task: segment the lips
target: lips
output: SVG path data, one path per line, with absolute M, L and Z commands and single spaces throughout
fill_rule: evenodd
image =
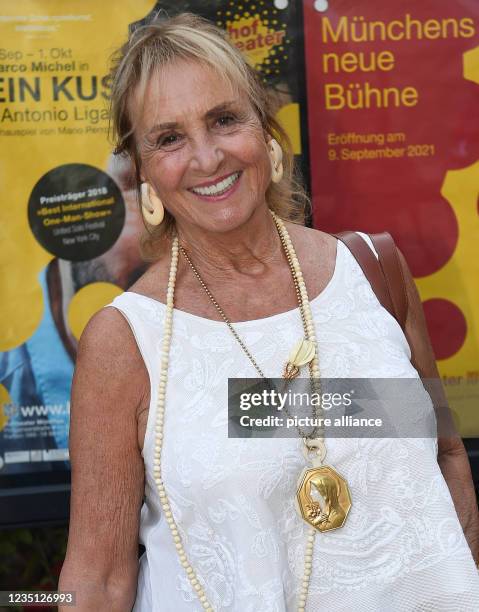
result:
M 212 181 L 206 182 L 191 188 L 189 190 L 198 195 L 203 196 L 219 196 L 231 189 L 231 188 L 238 180 L 242 172 L 235 172 L 230 174 L 229 174 Z

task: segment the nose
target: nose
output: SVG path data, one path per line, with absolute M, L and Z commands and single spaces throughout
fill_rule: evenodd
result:
M 200 134 L 196 134 L 190 141 L 191 155 L 190 164 L 190 168 L 199 175 L 206 177 L 213 176 L 218 170 L 222 164 L 225 158 L 225 154 L 217 138 L 211 133 L 205 132 Z

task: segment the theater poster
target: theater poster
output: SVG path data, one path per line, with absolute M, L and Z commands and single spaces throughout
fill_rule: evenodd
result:
M 109 97 L 108 62 L 111 52 L 125 40 L 128 30 L 159 11 L 171 16 L 186 10 L 199 13 L 225 29 L 277 96 L 279 107 L 278 116 L 289 133 L 296 153 L 301 159 L 300 116 L 301 69 L 303 57 L 301 19 L 296 2 L 164 1 L 127 0 L 120 2 L 53 0 L 0 0 L 0 204 L 2 213 L 0 275 L 2 291 L 0 310 L 3 332 L 0 341 L 0 477 L 69 471 L 68 440 L 71 383 L 79 336 L 90 316 L 133 283 L 146 270 L 138 249 L 138 235 L 143 229 L 135 198 L 133 169 L 124 161 L 114 158 L 108 135 L 108 107 Z
M 330 232 L 348 229 L 370 232 L 389 230 L 407 259 L 418 286 L 443 383 L 463 436 L 479 436 L 479 249 L 479 3 L 475 0 L 369 0 L 363 3 L 352 0 L 303 0 L 309 134 L 314 226 Z

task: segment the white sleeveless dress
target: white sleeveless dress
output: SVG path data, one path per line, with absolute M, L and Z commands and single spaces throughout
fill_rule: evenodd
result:
M 267 439 L 227 439 L 227 377 L 255 377 L 257 373 L 225 324 L 175 310 L 167 390 L 162 472 L 166 488 L 189 560 L 205 588 L 208 599 L 216 611 L 243 612 L 283 612 L 296 610 L 303 567 L 307 527 L 294 508 L 297 479 L 305 463 L 299 438 Z M 327 464 L 334 466 L 348 481 L 354 502 L 344 528 L 316 536 L 307 610 L 317 612 L 470 612 L 479 609 L 479 576 L 437 461 L 437 440 L 429 438 L 369 439 L 327 438 Z M 310 302 L 317 332 L 321 374 L 326 377 L 379 378 L 418 377 L 410 362 L 410 349 L 400 326 L 380 304 L 350 251 L 339 240 L 334 275 L 322 293 Z M 164 519 L 153 477 L 154 423 L 165 304 L 127 290 L 110 304 L 123 313 L 132 329 L 151 380 L 151 400 L 143 452 L 146 480 L 139 537 L 146 550 L 141 558 L 134 612 L 186 612 L 203 610 L 180 564 L 167 523 Z M 233 324 L 266 375 L 279 378 L 290 348 L 303 334 L 298 308 L 291 311 Z M 369 238 L 360 233 L 373 250 Z

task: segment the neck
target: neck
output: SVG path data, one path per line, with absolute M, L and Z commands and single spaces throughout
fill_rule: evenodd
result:
M 262 275 L 269 266 L 282 262 L 284 255 L 276 227 L 268 208 L 264 206 L 255 210 L 247 222 L 235 229 L 227 232 L 213 232 L 200 228 L 177 223 L 177 229 L 180 245 L 184 247 L 194 264 L 200 266 L 203 273 L 216 277 L 228 277 L 235 273 L 246 274 L 253 277 Z

